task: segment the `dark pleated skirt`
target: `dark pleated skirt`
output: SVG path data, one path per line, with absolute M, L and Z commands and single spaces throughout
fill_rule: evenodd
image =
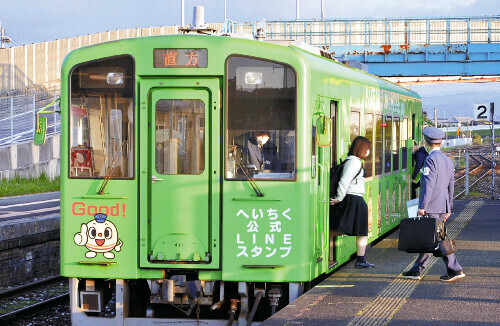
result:
M 363 198 L 364 197 L 347 194 L 341 202 L 333 206 L 330 206 L 330 228 L 333 230 L 340 231 L 350 236 L 368 236 L 368 208 L 366 203 Z

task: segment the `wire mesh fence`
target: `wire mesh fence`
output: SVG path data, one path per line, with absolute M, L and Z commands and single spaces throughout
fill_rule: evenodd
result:
M 52 92 L 32 93 L 33 94 L 4 97 L 0 97 L 0 147 L 5 147 L 13 144 L 17 144 L 32 141 L 34 134 L 36 119 L 36 113 L 45 106 L 49 104 L 59 96 L 59 91 Z M 60 133 L 60 117 L 58 113 L 41 114 L 47 117 L 47 136 L 54 135 Z M 48 109 L 51 111 L 59 111 L 58 102 Z

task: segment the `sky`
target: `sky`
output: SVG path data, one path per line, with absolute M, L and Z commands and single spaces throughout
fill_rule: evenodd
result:
M 4 0 L 0 0 L 0 22 L 7 35 L 11 37 L 15 46 L 127 28 L 181 25 L 181 0 Z M 500 0 L 354 0 L 324 0 L 325 18 L 366 18 L 484 16 L 500 15 Z M 428 85 L 412 86 L 423 98 L 424 109 L 432 110 L 436 105 L 439 110 L 438 116 L 471 115 L 474 100 L 482 102 L 487 98 L 493 101 L 498 100 L 497 117 L 500 112 L 500 83 L 478 84 Z M 263 19 L 276 20 L 293 20 L 296 16 L 296 0 L 227 0 L 227 18 L 237 22 L 255 22 Z M 205 22 L 224 22 L 224 0 L 185 0 L 185 23 L 192 23 L 192 12 L 195 5 L 205 6 Z M 321 18 L 321 0 L 299 0 L 300 19 Z M 470 105 L 469 115 L 467 109 Z
M 500 83 L 462 83 L 440 84 L 435 85 L 429 84 L 410 86 L 410 88 L 418 93 L 422 99 L 422 108 L 430 115 L 428 116 L 434 118 L 434 108 L 436 108 L 438 118 L 450 118 L 456 116 L 466 116 L 473 117 L 474 103 L 495 103 L 495 121 L 498 121 L 500 117 Z
M 158 26 L 181 25 L 181 0 L 9 0 L 0 0 L 0 21 L 7 34 L 15 40 L 16 44 L 27 44 L 120 29 Z M 480 16 L 500 14 L 500 0 L 412 0 L 408 1 L 396 0 L 349 0 L 345 1 L 333 0 L 324 0 L 325 18 L 366 18 L 468 16 L 475 15 Z M 239 22 L 253 22 L 264 19 L 277 20 L 296 19 L 296 0 L 227 0 L 227 18 Z M 195 5 L 205 6 L 205 22 L 224 22 L 224 0 L 185 0 L 185 23 L 192 23 L 192 10 Z M 321 18 L 321 0 L 299 0 L 300 18 Z

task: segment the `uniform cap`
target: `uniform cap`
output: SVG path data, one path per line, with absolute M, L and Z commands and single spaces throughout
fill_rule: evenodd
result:
M 107 215 L 102 213 L 99 213 L 94 215 L 95 220 L 99 223 L 104 223 L 106 221 Z
M 422 132 L 426 141 L 429 143 L 441 143 L 442 139 L 446 138 L 445 137 L 445 133 L 441 130 L 437 128 L 433 127 L 426 127 Z

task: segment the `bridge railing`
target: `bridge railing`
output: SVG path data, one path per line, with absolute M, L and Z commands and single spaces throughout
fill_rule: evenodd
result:
M 379 45 L 404 46 L 409 45 L 420 46 L 427 45 L 485 43 L 500 43 L 500 16 L 493 16 L 489 17 L 425 18 L 366 19 L 350 19 L 274 21 L 267 20 L 254 23 L 238 23 L 231 21 L 226 22 L 226 32 L 255 34 L 256 28 L 263 28 L 266 33 L 266 37 L 272 39 L 294 39 L 318 46 L 351 46 L 355 45 L 370 46 Z

